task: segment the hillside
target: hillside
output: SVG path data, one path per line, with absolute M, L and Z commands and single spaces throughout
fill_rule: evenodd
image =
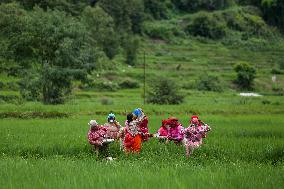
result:
M 107 0 L 98 2 L 92 8 L 83 2 L 77 7 L 70 3 L 63 12 L 60 4 L 48 4 L 49 10 L 42 12 L 43 4 L 39 3 L 37 8 L 31 9 L 32 4 L 1 4 L 2 10 L 2 35 L 1 78 L 0 85 L 2 102 L 17 102 L 40 100 L 44 97 L 44 103 L 64 102 L 72 90 L 76 96 L 92 91 L 97 93 L 101 91 L 115 91 L 128 88 L 133 91 L 142 91 L 144 82 L 144 65 L 146 76 L 146 91 L 152 90 L 148 86 L 162 76 L 175 81 L 185 94 L 197 93 L 208 90 L 217 91 L 216 95 L 221 95 L 225 93 L 236 94 L 242 91 L 252 91 L 267 95 L 283 95 L 284 79 L 283 71 L 284 39 L 280 29 L 273 26 L 265 19 L 264 8 L 255 4 L 231 3 L 219 4 L 213 4 L 213 9 L 198 3 L 194 9 L 190 3 L 182 6 L 177 2 L 168 3 L 166 8 L 157 1 L 132 4 L 125 8 L 109 6 Z M 65 42 L 65 38 L 50 33 L 50 39 L 42 40 L 43 36 L 32 28 L 20 27 L 27 21 L 19 19 L 14 13 L 24 14 L 29 23 L 39 24 L 38 27 L 43 27 L 40 22 L 51 22 L 41 31 L 51 32 L 54 23 L 52 19 L 56 19 L 61 23 L 66 36 L 77 36 L 72 43 L 77 44 L 81 40 L 80 52 Z M 251 88 L 247 89 L 240 88 L 235 82 L 237 74 L 234 70 L 234 66 L 240 63 L 247 63 L 256 69 L 256 77 Z M 52 93 L 57 94 L 57 98 L 42 93 L 39 87 L 41 82 L 47 83 L 43 77 L 52 77 L 52 74 L 57 74 L 58 80 L 50 81 L 50 86 L 57 86 Z M 116 11 L 120 9 L 130 14 L 123 19 Z M 63 44 L 54 45 L 55 38 L 63 38 Z M 82 29 L 73 34 L 73 27 L 68 22 Z M 53 62 L 51 65 L 40 66 L 39 62 Z M 60 20 L 65 11 L 70 14 L 65 15 L 68 21 Z M 41 75 L 50 68 L 50 76 Z M 83 66 L 74 68 L 79 60 Z M 201 84 L 207 85 L 207 89 L 200 87 Z M 141 97 L 143 92 L 139 92 L 135 95 Z M 26 38 L 27 33 L 34 38 Z M 96 14 L 103 17 L 91 17 Z M 45 45 L 32 46 L 37 43 Z M 128 11 L 133 7 L 134 12 Z M 64 27 L 71 27 L 65 31 Z M 76 57 L 83 57 L 76 61 Z M 64 74 L 71 75 L 65 78 Z M 54 68 L 58 73 L 52 72 Z M 56 50 L 60 46 L 64 48 Z M 23 34 L 18 36 L 19 31 Z M 99 24 L 97 28 L 94 24 Z M 129 22 L 125 21 L 129 18 Z

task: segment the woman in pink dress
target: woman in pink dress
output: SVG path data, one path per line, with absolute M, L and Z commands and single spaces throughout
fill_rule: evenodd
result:
M 143 142 L 145 142 L 149 140 L 149 136 L 152 136 L 149 134 L 148 123 L 148 118 L 145 114 L 141 108 L 138 108 L 136 109 L 132 112 L 133 116 L 133 120 L 137 121 L 138 123 L 138 128 L 141 133 L 142 141 Z
M 198 116 L 193 115 L 191 118 L 190 123 L 190 125 L 183 131 L 184 133 L 184 138 L 183 142 L 185 146 L 186 150 L 186 156 L 187 158 L 192 154 L 193 150 L 201 146 L 202 144 L 202 139 L 206 137 L 206 133 L 210 131 L 211 129 L 208 125 L 199 120 Z
M 178 118 L 172 117 L 168 119 L 167 122 L 169 125 L 168 135 L 167 138 L 169 141 L 173 141 L 177 144 L 181 144 L 183 140 L 184 136 L 183 129 L 184 131 L 184 127 L 181 125 L 182 124 L 178 122 Z
M 156 137 L 160 139 L 160 141 L 165 141 L 163 140 L 167 139 L 169 130 L 169 127 L 168 120 L 162 120 L 162 125 L 157 132 L 155 136 Z
M 87 137 L 89 142 L 93 147 L 93 148 L 96 153 L 98 157 L 99 153 L 108 153 L 108 143 L 111 142 L 108 138 L 107 140 L 107 128 L 104 127 L 100 125 L 99 126 L 96 120 L 92 120 L 88 123 L 90 127 L 90 129 L 88 132 Z
M 116 120 L 116 118 L 114 114 L 112 113 L 110 113 L 107 118 L 107 120 L 108 122 L 104 124 L 104 127 L 108 128 L 107 129 L 107 137 L 110 139 L 115 139 L 113 140 L 119 139 L 119 132 L 121 128 L 121 125 Z

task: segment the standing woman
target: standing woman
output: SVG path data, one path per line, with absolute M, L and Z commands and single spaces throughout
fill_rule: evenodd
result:
M 200 120 L 199 120 L 198 116 L 194 115 L 191 117 L 190 124 L 184 131 L 185 136 L 184 141 L 183 140 L 186 150 L 186 157 L 188 158 L 192 154 L 194 149 L 199 148 L 202 144 L 202 139 L 205 138 L 206 138 L 206 133 L 210 131 L 211 130 L 210 126 L 209 126 Z
M 134 119 L 137 123 L 138 121 L 138 128 L 141 133 L 142 137 L 142 141 L 145 142 L 149 140 L 149 136 L 153 136 L 150 134 L 149 135 L 148 122 L 148 117 L 146 116 L 141 108 L 138 108 L 134 110 L 132 114 L 133 114 L 133 121 Z
M 127 115 L 127 119 L 125 123 L 125 127 L 122 135 L 121 136 L 121 137 L 124 136 L 123 144 L 124 148 L 124 151 L 127 153 L 140 153 L 141 149 L 142 135 L 138 127 L 139 122 L 132 119 L 134 118 L 132 113 Z

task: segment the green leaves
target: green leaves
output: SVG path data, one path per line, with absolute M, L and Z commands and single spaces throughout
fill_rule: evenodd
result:
M 115 27 L 113 18 L 108 14 L 101 8 L 98 6 L 94 7 L 96 8 L 86 7 L 82 14 L 82 20 L 86 25 L 87 26 L 87 30 L 90 34 L 90 40 L 91 38 L 93 44 L 101 48 L 110 59 L 114 58 L 114 57 L 118 52 L 119 43 L 119 39 L 114 27 Z
M 179 91 L 178 85 L 172 80 L 171 80 L 167 78 L 159 78 L 151 82 L 151 88 L 147 95 L 147 100 L 149 103 L 158 104 L 179 104 L 183 102 L 184 97 Z
M 222 38 L 226 35 L 227 31 L 227 29 L 226 24 L 222 18 L 218 18 L 216 15 L 205 13 L 207 12 L 201 12 L 195 16 L 192 22 L 187 26 L 186 31 L 191 34 L 195 36 L 200 36 L 209 38 L 214 39 L 218 39 Z
M 86 78 L 87 73 L 94 69 L 97 58 L 97 52 L 88 39 L 88 33 L 84 25 L 79 22 L 76 18 L 66 15 L 66 13 L 55 10 L 53 11 L 49 10 L 45 11 L 36 6 L 33 11 L 28 12 L 24 11 L 21 7 L 15 4 L 8 4 L 0 7 L 0 8 L 7 10 L 0 13 L 4 16 L 0 18 L 0 24 L 6 28 L 0 32 L 9 32 L 9 35 L 6 35 L 6 49 L 3 55 L 6 59 L 19 62 L 23 69 L 23 73 L 30 68 L 28 75 L 24 75 L 22 82 L 22 96 L 29 100 L 41 100 L 46 103 L 63 103 L 65 95 L 71 93 L 71 84 L 74 79 L 82 79 Z M 18 13 L 23 14 L 20 20 Z M 5 18 L 12 16 L 11 21 Z
M 251 89 L 253 84 L 253 80 L 255 79 L 256 75 L 256 69 L 252 66 L 249 64 L 245 62 L 241 62 L 237 64 L 236 64 L 234 68 L 234 69 L 237 73 L 237 77 L 236 81 L 238 85 L 242 88 L 247 89 Z

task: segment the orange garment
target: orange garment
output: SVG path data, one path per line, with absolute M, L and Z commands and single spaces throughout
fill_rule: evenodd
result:
M 138 134 L 134 136 L 133 136 L 129 133 L 127 133 L 125 137 L 124 142 L 125 151 L 128 152 L 134 152 L 138 153 L 142 150 L 141 149 L 142 138 L 140 134 Z
M 136 135 L 134 138 L 134 142 L 132 146 L 133 153 L 134 152 L 138 152 L 138 154 L 141 150 L 141 146 L 142 138 L 140 134 Z

